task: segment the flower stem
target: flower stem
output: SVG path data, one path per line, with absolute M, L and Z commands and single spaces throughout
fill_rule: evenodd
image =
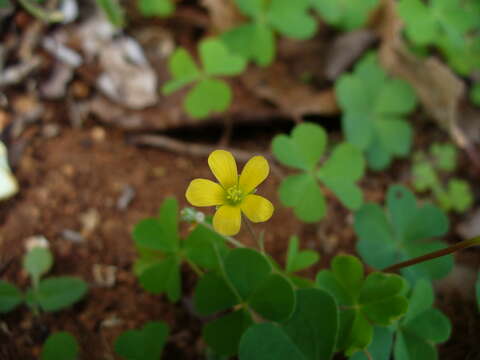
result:
M 257 243 L 259 249 L 261 253 L 265 253 L 265 251 L 263 241 L 263 236 L 261 237 L 257 237 L 254 231 L 251 223 L 247 217 L 242 215 L 242 217 L 250 234 L 253 239 L 255 243 Z
M 406 267 L 414 265 L 443 256 L 450 254 L 459 250 L 467 248 L 473 246 L 480 245 L 480 236 L 474 238 L 457 243 L 444 249 L 438 250 L 418 257 L 399 263 L 395 264 L 386 268 L 381 271 L 383 272 L 394 272 Z
M 216 231 L 211 224 L 210 224 L 205 221 L 204 221 L 200 223 L 202 224 L 202 225 L 215 232 L 216 232 L 221 236 L 228 242 L 229 242 L 233 245 L 240 248 L 245 247 L 244 245 L 233 238 L 229 236 L 221 234 Z

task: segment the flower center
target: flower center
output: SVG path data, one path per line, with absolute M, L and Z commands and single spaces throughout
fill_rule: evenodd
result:
M 231 203 L 232 205 L 236 205 L 240 203 L 243 199 L 244 195 L 242 191 L 238 186 L 239 185 L 236 185 L 232 186 L 226 190 L 226 197 L 227 201 Z

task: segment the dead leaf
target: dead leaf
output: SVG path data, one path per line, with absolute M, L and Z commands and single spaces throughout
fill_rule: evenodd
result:
M 424 109 L 439 125 L 448 132 L 457 145 L 466 150 L 472 161 L 480 167 L 480 159 L 474 148 L 472 142 L 479 142 L 479 130 L 480 111 L 473 110 L 467 104 L 465 83 L 461 78 L 451 71 L 449 67 L 437 58 L 432 56 L 425 59 L 419 58 L 409 51 L 402 37 L 401 31 L 404 25 L 396 12 L 396 2 L 392 0 L 383 0 L 383 7 L 381 13 L 377 20 L 376 28 L 382 40 L 380 48 L 380 60 L 383 66 L 391 73 L 409 82 L 415 90 Z M 465 132 L 465 114 L 470 113 L 468 127 L 473 123 L 477 130 Z

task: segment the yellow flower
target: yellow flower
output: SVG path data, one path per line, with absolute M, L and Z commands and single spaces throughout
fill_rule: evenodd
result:
M 194 206 L 218 206 L 217 210 L 213 218 L 213 227 L 220 233 L 226 235 L 234 235 L 239 232 L 241 224 L 241 213 L 245 214 L 248 219 L 255 223 L 267 221 L 272 216 L 274 208 L 271 202 L 264 197 L 254 194 L 256 187 L 265 180 L 269 172 L 269 166 L 267 160 L 261 156 L 252 157 L 245 165 L 239 177 L 235 160 L 230 152 L 223 150 L 215 150 L 209 156 L 208 161 L 209 167 L 220 184 L 206 179 L 194 179 L 189 185 L 186 192 L 186 199 Z

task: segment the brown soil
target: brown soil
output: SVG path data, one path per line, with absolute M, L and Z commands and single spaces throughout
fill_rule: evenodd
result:
M 92 125 L 76 131 L 62 126 L 60 135 L 49 139 L 39 136 L 33 137 L 22 156 L 15 173 L 21 184 L 21 192 L 16 198 L 0 204 L 0 250 L 2 264 L 9 263 L 1 277 L 26 289 L 29 281 L 20 266 L 26 238 L 33 235 L 43 235 L 48 238 L 55 256 L 55 264 L 52 274 L 80 276 L 91 284 L 90 290 L 85 299 L 70 309 L 51 314 L 44 314 L 36 319 L 24 306 L 2 317 L 3 328 L 0 332 L 0 360 L 37 359 L 43 342 L 51 331 L 71 331 L 79 340 L 82 350 L 82 359 L 115 359 L 112 343 L 123 330 L 141 327 L 143 323 L 153 320 L 165 320 L 172 329 L 163 359 L 200 359 L 204 349 L 200 336 L 202 321 L 189 310 L 189 301 L 193 286 L 194 275 L 185 268 L 184 275 L 184 298 L 177 304 L 171 304 L 162 296 L 150 295 L 140 288 L 131 270 L 135 254 L 130 232 L 136 222 L 155 213 L 164 198 L 173 195 L 185 207 L 184 191 L 189 181 L 196 177 L 212 177 L 204 158 L 189 158 L 154 149 L 134 147 L 126 143 L 123 132 Z M 319 225 L 304 225 L 293 217 L 289 209 L 282 208 L 275 195 L 280 180 L 272 174 L 259 191 L 275 202 L 276 210 L 273 219 L 257 229 L 269 228 L 265 238 L 267 250 L 282 262 L 290 234 L 299 234 L 303 246 L 318 250 L 322 255 L 321 267 L 327 265 L 332 255 L 341 252 L 354 252 L 354 238 L 349 213 L 330 197 L 330 210 L 326 219 Z M 480 318 L 473 299 L 465 300 L 454 291 L 439 294 L 438 303 L 454 323 L 452 339 L 440 348 L 441 359 L 475 359 L 480 357 L 477 335 L 480 329 Z M 372 175 L 363 185 L 368 200 L 379 201 L 387 184 L 393 180 L 388 174 L 381 177 Z M 117 279 L 113 286 L 102 286 L 94 276 L 93 268 L 115 266 Z M 263 151 L 268 149 L 269 137 L 261 134 L 254 139 L 236 141 L 234 145 L 245 149 Z M 124 211 L 117 208 L 117 201 L 126 185 L 133 187 L 136 193 L 132 202 Z M 84 242 L 76 243 L 65 239 L 61 234 L 66 228 L 84 234 Z M 478 264 L 480 253 L 473 251 L 467 251 L 458 258 L 468 264 Z M 238 239 L 250 245 L 248 233 L 243 230 Z M 85 217 L 96 220 L 85 225 Z M 314 276 L 315 268 L 308 275 Z

